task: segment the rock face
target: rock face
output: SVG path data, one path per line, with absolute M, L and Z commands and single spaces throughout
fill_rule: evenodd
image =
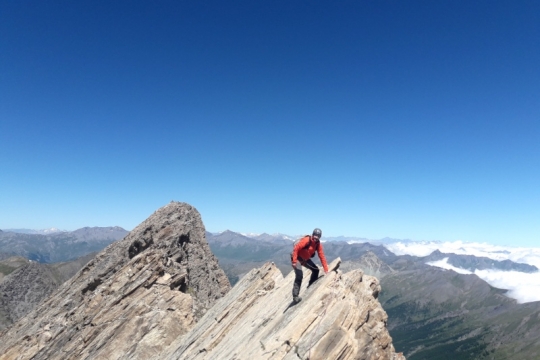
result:
M 158 210 L 121 241 L 111 244 L 35 309 L 0 336 L 0 359 L 153 359 L 176 338 L 186 333 L 209 308 L 231 288 L 224 273 L 219 267 L 205 240 L 205 230 L 198 212 L 188 204 L 173 202 Z
M 29 259 L 19 256 L 11 256 L 8 254 L 0 253 L 0 284 L 5 277 L 20 267 L 21 267 L 30 263 Z
M 20 318 L 25 315 L 47 296 L 51 294 L 61 283 L 62 281 L 55 276 L 52 269 L 46 265 L 27 261 L 27 264 L 20 267 L 6 277 L 0 284 L 0 324 L 0 330 L 2 330 Z
M 0 331 L 7 328 L 16 321 L 28 313 L 62 284 L 73 276 L 86 264 L 95 257 L 96 253 L 92 253 L 77 259 L 68 262 L 52 264 L 45 264 L 37 263 L 21 257 L 11 257 L 5 260 L 0 260 Z M 7 275 L 3 278 L 1 271 L 6 271 Z
M 377 300 L 377 295 L 381 289 L 377 279 L 363 274 L 359 269 L 345 274 L 336 269 L 340 262 L 338 258 L 328 266 L 333 270 L 306 289 L 310 271 L 304 271 L 305 277 L 301 291 L 302 301 L 296 305 L 290 302 L 294 275 L 292 271 L 285 279 L 274 263 L 268 263 L 258 269 L 254 269 L 238 282 L 235 287 L 210 310 L 189 333 L 173 342 L 168 351 L 161 358 L 170 360 L 175 359 L 285 359 L 289 360 L 306 359 L 405 359 L 403 355 L 395 353 L 391 338 L 386 328 L 387 315 Z
M 391 274 L 397 272 L 385 263 L 373 252 L 369 250 L 364 254 L 357 260 L 353 260 L 345 261 L 340 267 L 343 271 L 347 271 L 360 268 L 365 274 L 373 276 L 380 279 L 386 275 Z

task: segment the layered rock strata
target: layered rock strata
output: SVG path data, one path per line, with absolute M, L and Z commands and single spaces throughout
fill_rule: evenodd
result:
M 160 358 L 171 360 L 175 359 L 196 360 L 209 359 L 281 359 L 286 360 L 315 359 L 406 359 L 400 354 L 395 352 L 391 338 L 386 327 L 387 315 L 376 298 L 381 289 L 377 279 L 363 274 L 359 269 L 345 274 L 336 269 L 341 261 L 337 259 L 329 265 L 333 270 L 306 289 L 310 271 L 304 271 L 305 278 L 301 292 L 303 299 L 298 305 L 291 302 L 291 293 L 294 276 L 292 271 L 285 279 L 274 263 L 268 263 L 258 269 L 254 269 L 239 281 L 232 290 L 209 311 L 189 333 L 173 342 L 168 352 Z
M 185 203 L 173 202 L 158 210 L 122 240 L 110 245 L 36 308 L 0 336 L 0 359 L 146 359 L 155 358 L 175 339 L 189 331 L 211 306 L 230 289 L 230 284 L 206 243 L 204 226 L 196 209 Z

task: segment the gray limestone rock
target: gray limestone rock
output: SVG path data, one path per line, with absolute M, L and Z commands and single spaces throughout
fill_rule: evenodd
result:
M 47 296 L 51 294 L 62 282 L 56 275 L 51 267 L 46 265 L 27 261 L 26 259 L 26 264 L 18 268 L 6 277 L 0 284 L 0 312 L 4 314 L 5 319 L 0 322 L 0 331 L 26 314 L 31 310 Z
M 19 319 L 28 313 L 62 284 L 73 276 L 94 257 L 97 253 L 92 253 L 68 262 L 50 264 L 43 264 L 34 262 L 19 256 L 11 257 L 5 260 L 0 260 L 0 331 L 6 329 Z
M 312 359 L 357 359 L 404 360 L 403 355 L 395 352 L 391 338 L 386 327 L 387 315 L 376 298 L 381 289 L 378 280 L 357 270 L 344 274 L 336 269 L 341 261 L 337 259 L 328 266 L 332 270 L 307 289 L 306 285 L 311 271 L 304 271 L 305 280 L 301 291 L 302 301 L 296 304 L 292 302 L 291 292 L 294 279 L 294 271 L 284 278 L 276 266 L 271 262 L 258 269 L 254 269 L 240 280 L 233 289 L 206 314 L 189 333 L 173 342 L 168 350 L 159 358 L 168 360 L 179 359 L 189 360 L 264 359 L 285 360 Z
M 184 203 L 172 202 L 158 210 L 123 239 L 110 245 L 36 308 L 0 336 L 0 359 L 147 359 L 154 358 L 175 339 L 187 332 L 206 311 L 230 289 L 230 284 L 210 250 L 205 239 L 205 231 L 200 215 L 194 207 Z
M 373 252 L 368 250 L 357 260 L 344 261 L 340 268 L 345 272 L 356 269 L 361 269 L 367 275 L 373 276 L 379 279 L 383 278 L 386 274 L 392 274 L 397 272 L 384 262 Z

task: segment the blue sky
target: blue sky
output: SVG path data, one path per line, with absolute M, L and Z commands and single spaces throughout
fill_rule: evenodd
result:
M 81 227 L 118 225 L 130 230 L 170 200 L 186 201 L 198 208 L 209 231 L 277 232 L 300 234 L 320 226 L 327 235 L 407 238 L 417 240 L 458 240 L 532 246 L 540 241 L 540 5 L 534 1 L 271 1 L 116 1 L 3 1 L 0 8 L 0 228 L 59 228 L 71 230 Z

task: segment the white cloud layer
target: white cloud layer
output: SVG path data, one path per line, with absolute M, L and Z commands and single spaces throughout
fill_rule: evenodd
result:
M 452 265 L 448 263 L 448 258 L 444 258 L 444 259 L 436 261 L 425 263 L 429 265 L 449 270 L 452 270 L 458 273 L 463 274 L 472 274 L 472 272 L 468 270 L 455 267 Z
M 479 257 L 485 257 L 501 261 L 506 259 L 519 263 L 524 263 L 533 265 L 540 269 L 540 248 L 529 248 L 501 246 L 484 243 L 468 243 L 461 241 L 455 241 L 453 242 L 397 242 L 389 244 L 384 244 L 384 246 L 397 255 L 404 255 L 406 254 L 418 256 L 427 256 L 437 249 L 444 253 L 450 253 L 468 255 L 473 255 Z
M 540 301 L 540 272 L 532 273 L 525 273 L 514 271 L 510 271 L 476 270 L 475 274 L 494 287 L 510 290 L 505 294 L 509 297 L 516 299 L 519 303 L 523 303 L 536 301 Z
M 468 255 L 473 255 L 479 257 L 487 257 L 498 261 L 506 260 L 533 265 L 540 269 L 540 248 L 531 248 L 507 247 L 494 245 L 483 243 L 466 243 L 459 240 L 454 242 L 399 242 L 383 245 L 388 249 L 398 255 L 404 255 L 427 256 L 437 249 L 444 253 L 450 253 Z M 473 272 L 463 269 L 455 267 L 448 263 L 448 257 L 442 260 L 426 263 L 429 265 L 455 271 L 462 274 L 475 274 L 492 286 L 503 289 L 508 289 L 507 296 L 515 299 L 520 303 L 540 301 L 540 272 L 532 273 L 526 273 L 515 271 L 487 270 L 479 270 L 477 269 Z

